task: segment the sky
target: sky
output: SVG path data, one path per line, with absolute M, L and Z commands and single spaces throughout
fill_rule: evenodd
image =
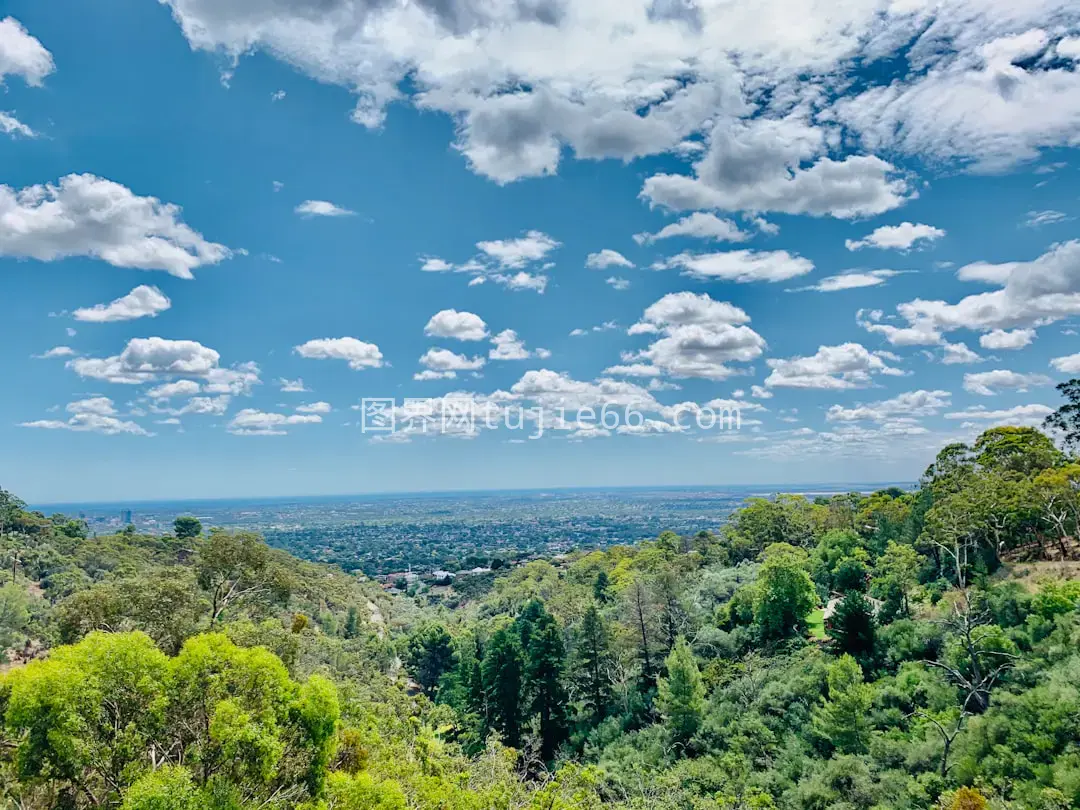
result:
M 0 486 L 34 503 L 568 486 L 777 484 L 914 480 L 942 446 L 1000 424 L 1038 425 L 1059 402 L 1053 386 L 1080 372 L 1080 245 L 1076 147 L 1080 147 L 1080 6 L 1069 0 L 372 0 L 6 0 L 0 21 Z M 738 412 L 738 430 L 716 416 Z

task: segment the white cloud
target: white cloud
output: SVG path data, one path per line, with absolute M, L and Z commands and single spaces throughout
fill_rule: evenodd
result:
M 655 234 L 645 233 L 635 234 L 633 238 L 639 244 L 650 244 L 663 239 L 682 237 L 716 241 L 742 242 L 751 238 L 750 234 L 740 229 L 738 225 L 730 219 L 718 217 L 714 214 L 705 212 L 695 212 L 674 223 L 667 225 Z
M 337 217 L 354 215 L 354 211 L 338 206 L 331 202 L 319 200 L 307 200 L 297 205 L 294 211 L 302 217 Z
M 943 352 L 942 363 L 946 365 L 965 364 L 983 362 L 984 358 L 973 351 L 963 342 L 953 343 L 946 342 L 942 344 Z
M 770 359 L 766 361 L 772 372 L 765 382 L 766 386 L 837 390 L 865 387 L 872 383 L 872 374 L 898 375 L 902 373 L 885 363 L 880 352 L 871 352 L 858 343 L 846 343 L 838 346 L 821 346 L 814 355 L 807 357 L 800 356 L 788 359 Z
M 147 391 L 147 396 L 156 399 L 166 399 L 181 396 L 192 396 L 200 393 L 201 389 L 200 384 L 192 380 L 185 379 L 163 384 Z
M 322 422 L 322 418 L 317 414 L 294 414 L 288 415 L 264 412 L 254 409 L 245 409 L 238 412 L 230 422 L 227 428 L 228 432 L 237 435 L 286 435 L 287 427 L 304 424 L 317 424 Z
M 179 410 L 169 411 L 175 415 L 184 415 L 191 414 L 202 415 L 221 416 L 225 414 L 231 401 L 231 396 L 227 394 L 222 394 L 214 397 L 193 397 Z
M 859 240 L 846 240 L 845 245 L 850 252 L 868 247 L 883 249 L 908 250 L 917 244 L 930 243 L 942 238 L 947 234 L 944 230 L 929 225 L 912 223 L 906 221 L 896 226 L 883 226 L 876 229 L 869 235 Z
M 610 249 L 604 249 L 599 252 L 589 254 L 586 261 L 586 268 L 591 269 L 606 269 L 613 266 L 617 267 L 630 268 L 635 267 L 634 263 L 617 251 Z
M 856 270 L 821 279 L 817 284 L 805 287 L 792 289 L 792 291 L 802 291 L 835 292 L 861 288 L 877 286 L 885 283 L 888 279 L 898 275 L 900 271 L 884 269 L 860 271 Z
M 427 369 L 414 376 L 414 379 L 451 379 L 456 377 L 457 372 L 464 371 L 477 371 L 486 365 L 485 357 L 477 356 L 472 358 L 441 348 L 430 348 L 420 359 L 420 363 Z
M 1052 380 L 1048 376 L 1037 374 L 1024 374 L 1008 370 L 999 369 L 985 372 L 965 374 L 963 386 L 969 392 L 985 396 L 992 396 L 1003 390 L 1015 390 L 1021 392 L 1025 392 L 1032 387 L 1051 384 Z
M 956 412 L 944 413 L 944 419 L 955 420 L 963 420 L 967 422 L 988 422 L 996 424 L 1022 425 L 1040 426 L 1047 415 L 1053 412 L 1052 408 L 1039 404 L 1029 404 L 1001 410 L 988 410 L 980 406 Z
M 1070 219 L 1064 212 L 1053 210 L 1047 210 L 1037 211 L 1028 211 L 1023 226 L 1031 228 L 1037 228 L 1042 226 L 1056 224 Z
M 751 388 L 751 396 L 760 399 L 769 399 L 773 397 L 773 393 L 763 386 L 753 385 Z
M 383 356 L 377 345 L 359 340 L 353 337 L 315 339 L 294 347 L 294 351 L 302 357 L 310 359 L 331 359 L 347 361 L 351 370 L 359 370 L 382 367 Z
M 92 307 L 76 309 L 73 313 L 75 320 L 100 323 L 131 320 L 143 317 L 154 317 L 170 308 L 171 302 L 158 288 L 144 285 L 140 285 L 127 294 L 107 304 L 99 304 Z
M 1056 370 L 1063 373 L 1074 374 L 1080 372 L 1080 353 L 1071 355 L 1055 358 L 1050 361 L 1050 365 Z
M 205 377 L 212 371 L 218 368 L 219 353 L 195 341 L 185 340 L 169 340 L 158 337 L 131 339 L 120 355 L 104 358 L 77 358 L 68 362 L 68 366 L 81 376 L 115 383 L 136 384 L 155 380 L 165 376 Z
M 542 260 L 552 251 L 562 244 L 540 231 L 533 230 L 526 233 L 523 237 L 505 240 L 482 241 L 477 243 L 477 248 L 501 267 L 507 269 L 521 269 L 530 263 Z
M 692 325 L 700 325 L 710 327 L 728 324 L 738 325 L 749 323 L 750 318 L 743 310 L 727 302 L 716 301 L 707 294 L 697 294 L 685 291 L 666 295 L 645 310 L 642 320 L 630 328 L 629 334 L 660 333 L 664 328 Z
M 681 269 L 685 275 L 704 281 L 714 280 L 747 283 L 760 281 L 777 282 L 807 274 L 814 269 L 813 262 L 796 254 L 791 254 L 784 250 L 772 251 L 739 250 L 706 254 L 683 253 L 655 264 L 653 269 Z
M 127 434 L 142 436 L 153 436 L 135 422 L 122 420 L 118 417 L 113 401 L 105 397 L 94 397 L 69 403 L 65 408 L 71 415 L 68 420 L 40 420 L 22 423 L 21 427 L 26 427 L 57 430 L 69 430 L 77 432 L 92 432 L 107 435 Z
M 680 178 L 714 205 L 844 215 L 874 214 L 903 202 L 907 186 L 873 155 L 843 156 L 853 148 L 882 149 L 928 158 L 923 166 L 950 160 L 994 163 L 1028 156 L 1045 146 L 1067 146 L 1076 139 L 1076 75 L 1070 60 L 1078 15 L 1073 0 L 905 2 L 810 0 L 794 7 L 789 0 L 762 0 L 756 3 L 648 2 L 597 3 L 591 0 L 371 0 L 313 5 L 299 0 L 165 0 L 192 47 L 223 56 L 230 72 L 245 54 L 263 51 L 315 78 L 347 88 L 357 96 L 352 120 L 373 129 L 382 126 L 388 104 L 405 102 L 450 116 L 456 129 L 455 145 L 474 170 L 501 183 L 557 172 L 562 157 L 627 160 L 660 153 L 697 157 L 696 178 Z M 899 70 L 867 72 L 866 64 L 900 66 Z
M 311 391 L 305 385 L 301 377 L 295 380 L 289 380 L 285 378 L 279 378 L 277 382 L 280 388 L 283 393 L 306 393 Z
M 977 171 L 997 171 L 1038 156 L 1040 148 L 1077 145 L 1080 128 L 1080 74 L 1069 67 L 1039 57 L 1046 52 L 1052 38 L 1038 24 L 1076 25 L 1077 12 L 1066 0 L 1036 0 L 1019 9 L 999 3 L 987 3 L 981 8 L 963 1 L 942 6 L 940 18 L 928 27 L 911 54 L 918 68 L 909 78 L 872 87 L 856 96 L 840 100 L 833 107 L 838 119 L 861 133 L 863 145 L 871 149 L 886 148 L 936 161 L 970 162 Z
M 895 419 L 915 418 L 935 415 L 951 404 L 949 391 L 941 390 L 919 390 L 901 394 L 891 399 L 865 404 L 860 404 L 850 408 L 839 405 L 832 406 L 826 413 L 826 420 L 844 422 L 867 421 L 883 422 Z
M 535 274 L 521 271 L 513 275 L 501 274 L 495 274 L 491 278 L 497 283 L 515 291 L 530 290 L 541 294 L 545 291 L 548 281 L 548 276 L 541 274 Z
M 981 347 L 990 350 L 1014 350 L 1023 348 L 1031 344 L 1036 335 L 1035 329 L 1017 329 L 1010 331 L 997 329 L 980 336 L 979 342 Z
M 286 91 L 280 89 L 271 93 L 271 101 L 275 102 L 283 100 L 287 95 Z
M 1027 329 L 1049 324 L 1080 313 L 1080 239 L 1053 245 L 1047 252 L 1032 261 L 995 264 L 980 262 L 964 266 L 957 271 L 958 279 L 996 286 L 1000 289 L 970 295 L 953 304 L 944 301 L 918 299 L 898 305 L 897 312 L 908 324 L 905 328 L 873 323 L 864 318 L 859 323 L 869 330 L 881 333 L 894 345 L 933 345 L 942 341 L 942 334 L 961 329 L 988 332 L 996 330 Z
M 506 329 L 492 337 L 491 341 L 493 346 L 489 353 L 489 358 L 493 360 L 505 361 L 522 360 L 528 359 L 531 355 L 525 346 L 524 341 L 519 338 L 515 330 Z M 539 357 L 551 354 L 539 348 L 535 354 Z
M 850 218 L 880 214 L 900 206 L 914 193 L 893 165 L 873 155 L 853 155 L 837 160 L 825 155 L 830 147 L 825 129 L 809 123 L 803 115 L 795 114 L 783 118 L 734 121 L 722 119 L 711 129 L 709 152 L 694 165 L 694 176 L 660 174 L 647 178 L 640 195 L 651 203 L 675 210 L 700 209 L 786 213 Z
M 204 389 L 207 393 L 223 394 L 227 393 L 233 395 L 249 394 L 254 385 L 260 384 L 260 370 L 258 364 L 250 362 L 241 363 L 231 368 L 213 368 L 206 375 Z
M 473 341 L 484 340 L 488 335 L 487 324 L 477 315 L 470 312 L 462 312 L 452 309 L 447 309 L 436 313 L 429 321 L 425 327 L 424 333 L 429 336 L 444 338 L 451 338 L 464 341 Z
M 52 348 L 40 355 L 34 356 L 38 359 L 49 359 L 61 357 L 70 357 L 76 354 L 75 350 L 67 346 L 57 346 Z
M 34 130 L 19 120 L 12 114 L 0 111 L 0 131 L 13 137 L 19 136 L 29 138 L 34 138 L 37 134 Z
M 324 401 L 309 403 L 296 406 L 295 412 L 305 414 L 324 414 L 332 412 L 332 406 L 328 403 Z
M 20 76 L 30 86 L 40 86 L 46 76 L 53 72 L 55 65 L 51 54 L 20 22 L 11 17 L 0 20 L 0 86 L 8 75 Z
M 631 282 L 624 278 L 612 276 L 606 279 L 605 283 L 612 287 L 615 291 L 624 291 L 630 288 Z
M 207 241 L 198 233 L 180 220 L 180 208 L 151 197 L 140 197 L 124 186 L 90 174 L 72 175 L 62 177 L 58 185 L 32 185 L 18 191 L 0 184 L 0 255 L 49 261 L 78 256 L 97 258 L 117 267 L 147 270 L 162 270 L 181 278 L 192 279 L 192 270 L 201 266 L 215 264 L 231 256 L 232 252 L 225 246 Z

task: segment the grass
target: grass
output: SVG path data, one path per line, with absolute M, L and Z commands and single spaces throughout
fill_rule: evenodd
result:
M 825 631 L 823 609 L 815 609 L 807 618 L 807 621 L 811 638 L 823 640 L 827 637 Z

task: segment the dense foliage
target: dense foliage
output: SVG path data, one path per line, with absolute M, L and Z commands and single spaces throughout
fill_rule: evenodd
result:
M 1080 806 L 1080 587 L 1075 560 L 1080 519 L 1080 464 L 1031 428 L 995 428 L 972 444 L 944 447 L 913 492 L 896 489 L 812 500 L 798 496 L 751 500 L 719 529 L 533 561 L 492 575 L 489 587 L 453 607 L 404 596 L 392 599 L 362 577 L 294 559 L 249 534 L 212 531 L 185 520 L 171 536 L 147 537 L 130 532 L 90 540 L 78 521 L 32 513 L 9 494 L 0 492 L 0 644 L 10 662 L 0 680 L 0 808 L 246 808 L 364 809 L 567 808 L 858 810 L 986 807 L 1051 810 Z

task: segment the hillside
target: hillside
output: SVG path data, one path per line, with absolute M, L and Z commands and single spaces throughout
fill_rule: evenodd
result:
M 679 809 L 973 808 L 1062 809 L 1080 805 L 1080 589 L 1075 558 L 1080 515 L 1080 466 L 1032 428 L 995 428 L 972 444 L 944 447 L 915 491 L 750 500 L 718 530 L 542 559 L 491 574 L 484 588 L 439 597 L 392 595 L 361 575 L 295 559 L 251 534 L 209 531 L 181 518 L 170 536 L 120 534 L 90 539 L 80 521 L 29 512 L 8 492 L 0 500 L 0 646 L 7 660 L 0 682 L 0 808 L 259 808 L 619 808 Z

